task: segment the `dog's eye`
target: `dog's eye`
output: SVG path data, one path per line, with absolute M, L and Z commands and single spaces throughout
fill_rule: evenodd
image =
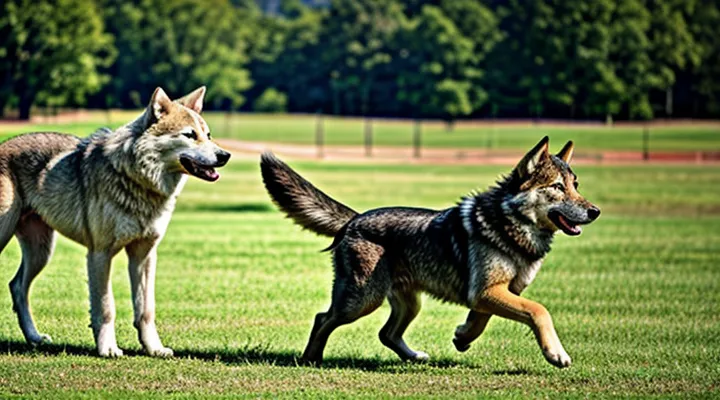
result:
M 208 140 L 212 140 L 212 137 L 210 132 L 208 132 L 207 135 Z
M 193 130 L 189 132 L 183 132 L 182 135 L 192 140 L 197 140 L 197 133 Z
M 565 191 L 565 187 L 564 184 L 558 182 L 552 185 L 553 188 L 563 192 Z

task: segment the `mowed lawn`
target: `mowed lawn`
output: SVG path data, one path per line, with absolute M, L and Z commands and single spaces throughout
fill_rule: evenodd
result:
M 448 131 L 446 124 L 439 122 L 422 122 L 421 146 L 431 148 L 502 149 L 523 150 L 532 147 L 542 135 L 550 135 L 553 141 L 562 142 L 573 139 L 578 146 L 577 151 L 581 153 L 592 153 L 601 150 L 643 151 L 643 126 L 607 126 L 599 124 L 577 124 L 569 126 L 521 124 L 509 125 L 500 123 L 493 127 L 489 119 L 475 122 L 459 122 L 452 131 Z M 215 137 L 239 139 L 245 141 L 287 143 L 310 145 L 316 142 L 317 116 L 273 114 L 233 114 L 229 117 L 226 113 L 209 112 L 204 115 Z M 650 126 L 650 151 L 720 151 L 720 125 L 698 122 L 694 124 L 681 126 Z M 0 126 L 0 139 L 27 131 L 55 130 L 84 136 L 102 126 L 116 127 L 136 117 L 140 111 L 114 111 L 109 114 L 101 112 L 90 112 L 81 117 L 71 118 L 61 124 L 53 123 L 52 117 L 45 122 L 32 125 Z M 324 144 L 329 145 L 349 145 L 360 146 L 364 145 L 365 123 L 362 119 L 329 117 L 322 118 Z M 413 145 L 414 123 L 406 120 L 379 120 L 372 121 L 374 146 L 401 146 L 408 147 Z
M 328 254 L 318 252 L 330 242 L 296 227 L 273 207 L 263 191 L 256 161 L 233 160 L 216 184 L 192 180 L 185 189 L 165 240 L 160 247 L 157 286 L 158 327 L 165 344 L 175 349 L 177 357 L 165 361 L 142 356 L 134 332 L 125 257 L 119 255 L 114 264 L 113 283 L 118 310 L 117 321 L 118 343 L 130 356 L 113 360 L 95 358 L 89 321 L 84 249 L 61 238 L 53 260 L 32 289 L 32 306 L 40 330 L 53 336 L 55 344 L 35 350 L 26 347 L 12 311 L 9 293 L 0 290 L 0 397 L 100 397 L 104 398 L 237 396 L 324 397 L 502 397 L 529 398 L 645 396 L 720 397 L 720 167 L 577 167 L 581 192 L 603 209 L 603 216 L 578 237 L 559 236 L 539 276 L 523 295 L 543 303 L 551 311 L 559 334 L 574 363 L 568 370 L 558 370 L 545 362 L 528 327 L 494 317 L 486 331 L 466 354 L 456 352 L 451 342 L 455 327 L 465 320 L 466 309 L 425 297 L 422 311 L 405 336 L 411 346 L 431 354 L 431 362 L 419 365 L 403 363 L 380 343 L 376 335 L 389 314 L 388 305 L 354 324 L 339 329 L 330 339 L 323 369 L 300 367 L 295 364 L 306 343 L 314 315 L 329 305 L 332 274 Z M 359 210 L 388 205 L 447 207 L 471 189 L 488 187 L 507 167 L 362 165 L 299 162 L 292 165 L 327 192 Z M 0 256 L 0 282 L 10 281 L 21 258 L 14 240 Z

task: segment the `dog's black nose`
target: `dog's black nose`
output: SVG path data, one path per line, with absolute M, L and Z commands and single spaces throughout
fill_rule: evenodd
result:
M 587 211 L 588 218 L 591 220 L 594 220 L 598 218 L 601 213 L 600 209 L 594 206 L 590 208 Z
M 231 155 L 230 153 L 222 150 L 221 150 L 216 153 L 216 154 L 218 165 L 221 166 L 225 165 L 228 161 L 230 159 Z

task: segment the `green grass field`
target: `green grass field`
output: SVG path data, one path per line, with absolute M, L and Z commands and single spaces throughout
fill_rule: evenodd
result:
M 642 127 L 583 125 L 559 127 L 543 126 L 499 126 L 494 129 L 486 124 L 476 126 L 460 123 L 450 133 L 442 123 L 426 123 L 422 129 L 422 143 L 423 147 L 462 148 L 526 149 L 535 144 L 542 135 L 550 135 L 554 142 L 564 142 L 571 139 L 578 145 L 577 151 L 588 153 L 599 150 L 617 150 L 642 151 Z M 316 116 L 234 114 L 228 119 L 224 113 L 204 113 L 204 115 L 215 136 L 249 141 L 306 144 L 313 144 L 315 139 Z M 685 126 L 651 127 L 650 132 L 650 146 L 652 151 L 720 151 L 720 126 L 698 125 Z M 115 111 L 109 116 L 101 112 L 93 112 L 85 119 L 62 124 L 53 124 L 51 119 L 44 123 L 27 126 L 0 127 L 0 138 L 28 131 L 55 130 L 86 136 L 99 127 L 107 125 L 116 127 L 134 118 L 140 112 L 126 111 Z M 325 143 L 329 145 L 363 145 L 364 135 L 364 124 L 362 120 L 325 117 L 324 122 Z M 412 146 L 413 124 L 406 121 L 379 120 L 374 122 L 373 141 L 376 146 Z
M 300 230 L 274 209 L 263 190 L 256 162 L 234 161 L 225 169 L 221 180 L 214 184 L 192 180 L 185 189 L 167 235 L 160 248 L 157 286 L 158 326 L 166 345 L 175 349 L 177 358 L 162 361 L 141 356 L 134 332 L 125 258 L 119 255 L 114 264 L 118 343 L 131 354 L 117 361 L 95 358 L 89 321 L 84 249 L 62 238 L 52 261 L 34 285 L 32 303 L 38 329 L 53 336 L 55 344 L 35 351 L 24 345 L 7 290 L 0 291 L 0 397 L 79 398 L 83 397 L 123 398 L 136 397 L 274 396 L 289 397 L 512 397 L 516 398 L 655 397 L 704 398 L 720 395 L 720 167 L 577 167 L 581 192 L 603 209 L 602 217 L 578 238 L 559 236 L 538 278 L 523 295 L 545 304 L 553 315 L 558 332 L 575 364 L 562 371 L 546 364 L 527 326 L 495 317 L 482 337 L 465 353 L 456 353 L 451 342 L 455 326 L 464 321 L 466 309 L 425 298 L 423 310 L 406 335 L 409 344 L 432 355 L 429 364 L 404 364 L 377 340 L 377 333 L 389 314 L 387 304 L 370 316 L 337 331 L 330 339 L 323 369 L 295 366 L 310 331 L 314 314 L 328 307 L 332 277 L 328 254 L 318 252 L 330 241 Z M 357 209 L 388 205 L 447 207 L 468 190 L 487 187 L 506 167 L 362 165 L 317 163 L 293 163 L 302 173 L 332 195 Z M 0 282 L 9 282 L 19 262 L 19 249 L 14 240 L 0 256 Z

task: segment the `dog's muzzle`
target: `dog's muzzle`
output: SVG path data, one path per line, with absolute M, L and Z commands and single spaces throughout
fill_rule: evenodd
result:
M 588 224 L 592 222 L 598 218 L 601 212 L 599 208 L 592 206 L 586 210 L 584 218 L 581 216 L 570 216 L 569 213 L 564 213 L 559 209 L 554 209 L 549 212 L 548 216 L 555 226 L 569 236 L 576 236 L 582 234 L 582 229 L 581 225 Z
M 215 153 L 216 157 L 216 161 L 213 163 L 208 163 L 203 160 L 197 159 L 185 154 L 181 155 L 179 159 L 181 164 L 188 174 L 210 182 L 216 181 L 220 178 L 220 174 L 214 169 L 226 165 L 230 158 L 230 153 L 223 150 L 220 150 Z

